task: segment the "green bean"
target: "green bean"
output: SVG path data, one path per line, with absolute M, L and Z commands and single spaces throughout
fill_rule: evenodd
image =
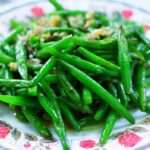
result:
M 66 98 L 67 97 L 68 98 L 63 88 L 60 87 L 62 86 L 58 86 L 58 88 L 60 95 L 61 98 Z M 71 101 L 71 103 L 72 103 L 72 102 Z
M 134 22 L 124 21 L 123 23 L 122 21 L 121 27 L 123 28 L 123 32 L 125 36 L 130 38 L 131 37 L 135 34 L 135 28 L 137 28 L 137 26 Z
M 41 48 L 43 48 L 55 45 L 55 44 L 59 42 L 57 41 L 49 41 L 51 42 L 41 43 Z
M 18 69 L 18 71 L 22 79 L 26 79 L 27 81 L 28 77 L 28 71 L 27 60 L 27 56 L 24 46 L 23 42 L 19 39 L 18 40 L 16 44 L 16 57 Z M 31 87 L 27 89 L 27 93 L 25 94 L 28 94 L 30 96 L 36 96 L 37 94 L 37 87 Z
M 93 98 L 92 99 L 92 94 L 90 90 L 86 88 L 83 88 L 82 96 L 83 102 L 84 105 L 88 105 L 92 104 Z
M 107 141 L 109 137 L 116 122 L 118 117 L 117 116 L 115 112 L 110 112 L 110 113 L 107 118 L 104 126 L 102 132 L 101 136 L 100 141 L 101 144 L 105 144 Z
M 93 53 L 89 51 L 84 48 L 80 47 L 78 50 L 79 53 L 83 55 L 82 56 L 88 59 L 88 60 L 93 62 L 99 65 L 101 65 L 107 68 L 118 72 L 120 69 L 120 67 L 114 64 L 109 61 L 106 60 L 101 57 L 96 55 Z
M 7 65 L 3 64 L 2 67 L 2 72 L 3 70 L 2 77 L 2 78 L 7 79 L 11 79 L 12 78 L 12 74 L 9 70 Z
M 92 40 L 86 39 L 82 37 L 74 37 L 74 40 L 76 44 L 82 47 L 101 50 L 101 49 L 110 48 L 108 47 L 113 46 L 114 47 L 116 43 L 116 38 L 115 37 L 111 37 L 100 40 Z
M 27 60 L 27 56 L 24 46 L 23 42 L 19 39 L 18 40 L 16 44 L 16 58 L 18 71 L 21 77 L 21 78 L 26 79 L 28 78 L 28 73 L 27 62 L 26 64 Z
M 27 121 L 24 116 L 21 110 L 18 110 L 17 106 L 13 105 L 9 103 L 9 107 L 12 111 L 13 109 L 13 114 L 15 114 L 15 116 L 18 120 L 22 122 L 26 122 Z M 3 78 L 6 79 L 12 79 L 12 71 L 11 73 L 6 65 L 3 65 L 4 75 L 3 73 Z M 7 88 L 6 89 L 6 94 L 8 95 L 12 95 L 14 93 L 14 89 L 9 87 Z
M 108 74 L 107 70 L 106 70 L 102 67 L 98 65 L 94 64 L 90 62 L 80 58 L 80 57 L 74 55 L 64 54 L 59 53 L 59 55 L 57 55 L 57 57 L 62 59 L 63 60 L 67 61 L 68 63 L 72 63 L 71 64 L 76 66 L 79 67 L 79 68 L 84 70 L 87 71 L 99 74 L 103 74 L 107 72 Z M 117 74 L 110 71 L 109 74 L 110 75 L 115 75 Z
M 69 108 L 74 110 L 78 112 L 85 113 L 89 114 L 92 113 L 92 110 L 89 106 L 85 105 L 85 107 L 80 99 L 80 103 L 76 103 L 71 100 L 70 99 L 65 92 L 63 88 L 61 88 L 61 85 L 59 89 L 60 89 L 60 98 Z M 79 90 L 78 92 L 80 92 Z
M 14 46 L 12 46 L 8 44 L 5 44 L 1 46 L 1 48 L 5 54 L 6 53 L 8 56 L 12 57 L 13 60 L 15 56 L 15 53 Z
M 144 43 L 150 47 L 150 40 L 144 35 L 144 33 L 141 33 L 141 31 L 140 31 L 139 27 L 135 28 L 136 31 L 135 32 L 139 39 L 141 39 L 143 43 Z M 145 30 L 143 29 L 143 30 Z M 144 31 L 143 32 L 144 32 Z
M 137 93 L 133 91 L 132 93 L 127 96 L 129 96 L 129 100 L 131 100 L 134 104 L 136 107 L 140 107 L 138 100 L 138 94 Z
M 149 95 L 145 98 L 147 99 L 147 103 L 146 103 L 147 105 L 150 101 L 150 95 Z
M 32 80 L 32 85 L 35 85 L 43 79 L 54 67 L 56 61 L 54 57 L 52 57 L 49 59 L 48 60 L 43 66 L 38 73 Z
M 86 105 L 81 105 L 82 111 L 84 113 L 90 114 L 94 112 L 93 111 L 90 106 Z
M 16 94 L 20 96 L 27 96 L 28 95 L 29 97 L 28 93 L 28 89 L 26 88 L 20 88 L 16 90 Z
M 141 47 L 141 46 L 139 46 L 139 40 L 137 38 L 134 37 L 131 37 L 131 38 L 126 38 L 128 43 L 128 49 L 130 52 L 137 52 L 135 51 L 137 49 L 138 51 L 139 47 Z M 141 49 L 141 48 L 140 49 Z
M 37 86 L 32 86 L 34 87 L 24 88 L 20 88 L 16 90 L 16 94 L 20 95 L 21 96 L 37 96 Z
M 37 96 L 37 86 L 32 86 L 34 87 L 29 87 L 27 92 L 29 96 Z
M 3 77 L 4 71 L 3 73 L 3 68 L 0 68 L 0 78 L 4 78 Z
M 105 12 L 102 12 L 98 11 L 94 13 L 94 20 L 98 20 L 95 22 L 100 22 L 96 24 L 98 24 L 98 27 L 101 26 L 99 27 L 108 26 L 110 25 L 110 21 L 108 17 Z
M 28 41 L 28 46 L 29 46 L 34 49 L 36 48 L 37 49 L 41 48 L 40 47 L 41 42 L 42 42 L 39 36 L 31 36 L 29 37 L 27 43 Z M 44 34 L 42 35 L 44 36 Z M 44 38 L 45 37 L 43 37 L 43 38 Z
M 109 105 L 105 104 L 103 105 L 99 108 L 98 109 L 95 114 L 94 117 L 94 119 L 97 121 L 101 121 L 99 120 L 103 119 L 106 114 L 106 113 L 108 110 L 108 106 Z
M 14 61 L 14 58 L 6 54 L 2 51 L 0 49 L 0 63 L 7 64 L 8 64 Z
M 104 55 L 97 55 L 99 56 L 106 60 L 111 61 L 113 63 L 115 62 L 113 61 L 117 61 L 116 60 L 115 56 L 106 54 L 102 54 Z
M 58 79 L 58 76 L 54 74 L 48 74 L 45 78 L 44 80 L 48 83 L 52 84 L 53 83 L 57 83 Z
M 39 134 L 46 138 L 48 138 L 53 139 L 53 138 L 49 130 L 43 122 L 43 120 L 39 117 L 37 115 L 34 111 L 28 108 L 24 107 L 22 109 L 23 113 L 27 119 L 31 124 L 37 131 Z
M 58 114 L 60 115 L 60 118 L 59 118 L 61 122 L 62 118 L 61 120 L 61 115 L 58 104 L 57 103 L 57 99 L 56 101 L 57 98 L 54 91 L 44 79 L 43 81 L 39 83 L 39 86 L 43 92 L 47 97 L 47 98 L 51 100 L 52 104 L 53 106 L 54 104 L 55 110 L 57 113 Z
M 118 117 L 116 113 L 112 111 L 111 111 L 108 116 L 105 123 L 103 128 L 102 131 L 100 139 L 100 143 L 103 144 L 105 144 L 107 141 L 113 129 Z M 112 84 L 110 84 L 109 87 L 109 91 L 115 96 L 117 96 L 117 91 L 114 85 Z
M 27 80 L 15 79 L 0 79 L 0 86 L 13 87 L 30 87 L 32 83 L 31 82 Z
M 66 48 L 69 47 L 71 47 L 69 46 L 75 43 L 74 41 L 74 37 L 73 37 L 70 35 L 65 37 L 64 38 L 53 45 L 53 49 L 54 48 L 58 50 L 61 50 Z
M 2 72 L 3 70 L 2 78 L 7 79 L 11 79 L 12 77 L 12 73 L 11 73 L 6 65 L 2 65 Z M 8 95 L 14 94 L 12 93 L 13 91 L 13 89 L 9 87 L 5 89 L 5 93 Z M 9 108 L 15 107 L 14 108 L 16 107 L 14 106 L 10 104 L 9 103 Z
M 58 41 L 51 43 L 53 42 L 50 42 L 46 43 L 42 45 L 42 50 L 38 52 L 40 53 L 37 54 L 40 54 L 39 57 L 44 57 L 44 58 L 49 56 L 50 54 L 49 51 L 52 47 L 55 46 L 55 45 L 57 42 Z M 69 44 L 67 45 L 70 45 L 65 48 L 66 49 L 61 48 L 64 49 L 62 51 L 63 53 L 67 53 L 71 52 L 75 47 L 76 49 L 76 46 L 74 42 L 69 42 Z M 46 52 L 47 54 L 48 56 L 46 56 Z M 48 51 L 48 46 L 49 48 L 49 49 Z M 59 49 L 58 46 L 57 49 Z M 47 51 L 46 49 L 47 46 Z
M 87 127 L 85 126 L 96 125 L 98 122 L 95 120 L 94 120 L 92 115 L 85 117 L 79 120 L 79 124 L 81 127 L 82 128 Z
M 98 83 L 90 77 L 83 72 L 78 69 L 75 67 L 63 61 L 61 61 L 61 62 L 72 75 L 78 80 L 82 83 L 103 100 L 112 107 L 113 111 L 114 109 L 120 116 L 120 112 L 122 112 L 121 115 L 126 118 L 129 122 L 134 123 L 134 119 L 130 112 L 123 106 L 119 103 L 117 99 L 113 96 L 105 89 Z
M 144 54 L 139 53 L 141 52 L 138 52 L 134 53 L 136 52 L 131 52 L 130 55 L 131 58 L 138 59 L 142 61 L 145 61 L 145 59 L 143 55 Z
M 104 73 L 104 69 L 101 67 L 90 62 L 80 58 L 80 57 L 73 55 L 66 54 L 62 54 L 60 53 L 55 55 L 52 50 L 51 53 L 52 53 L 59 58 L 63 59 L 63 60 L 67 61 L 67 62 L 72 64 L 75 65 L 81 69 L 92 72 L 99 74 L 100 74 Z
M 146 112 L 150 113 L 150 103 L 149 101 L 146 105 Z
M 73 28 L 63 27 L 54 27 L 52 28 L 47 28 L 43 31 L 45 32 L 49 32 L 51 33 L 58 32 L 65 32 L 74 34 L 80 36 L 84 34 L 82 32 L 78 30 Z
M 49 14 L 51 15 L 55 15 L 68 16 L 72 16 L 81 15 L 85 15 L 85 11 L 79 10 L 57 10 L 59 11 L 55 11 Z
M 150 78 L 147 78 L 145 84 L 145 88 L 150 88 Z
M 37 56 L 41 58 L 50 56 L 51 54 L 50 55 L 50 50 L 53 49 L 53 48 L 59 50 L 57 51 L 64 49 L 65 49 L 71 46 L 72 48 L 72 45 L 76 45 L 75 41 L 74 43 L 74 38 L 72 36 L 68 36 L 64 38 L 63 39 L 57 42 L 52 45 L 51 44 L 47 46 L 43 47 L 43 49 L 38 52 L 37 55 Z
M 80 127 L 75 117 L 71 111 L 67 106 L 68 105 L 64 105 L 64 103 L 60 102 L 59 104 L 61 105 L 59 105 L 62 111 L 62 112 L 67 119 L 74 129 L 79 131 L 80 129 Z
M 91 51 L 90 49 L 85 49 L 89 52 L 90 50 L 90 52 L 95 54 L 98 55 L 104 55 L 102 54 L 107 55 L 105 54 L 110 55 L 116 55 L 117 54 L 117 50 L 112 49 L 104 50 L 95 50 Z M 82 46 L 81 48 L 83 48 Z
M 63 97 L 59 98 L 59 100 L 63 101 L 63 103 L 72 109 L 78 112 L 85 113 L 91 113 L 91 109 L 88 107 L 81 107 L 83 106 L 79 104 L 73 105 L 75 104 L 70 101 L 65 99 L 68 99 L 66 98 L 61 98 Z
M 118 97 L 121 101 L 122 104 L 127 107 L 128 103 L 128 98 L 125 92 L 123 85 L 121 83 L 117 83 L 117 93 Z
M 69 149 L 66 136 L 64 124 L 60 113 L 58 105 L 53 94 L 51 89 L 46 86 L 41 85 L 42 89 L 44 88 L 44 92 L 47 94 L 48 98 L 48 99 L 41 93 L 39 93 L 39 101 L 44 110 L 46 111 L 51 118 L 56 132 L 59 137 L 62 144 L 64 150 L 69 150 Z
M 11 73 L 9 69 L 6 65 L 1 66 L 3 67 L 3 73 L 2 78 L 7 79 L 12 79 L 13 77 L 12 71 Z M 6 94 L 10 95 L 13 94 L 14 89 L 10 87 L 9 87 L 7 88 L 6 89 Z
M 49 0 L 50 3 L 54 6 L 56 10 L 64 10 L 63 6 L 58 3 L 57 0 Z
M 137 64 L 136 68 L 136 72 L 135 75 L 136 73 L 135 80 L 135 87 L 138 95 L 138 99 L 140 106 L 141 110 L 144 111 L 145 111 L 146 100 L 145 95 L 145 87 L 144 89 L 145 84 L 144 86 L 145 80 L 145 70 L 144 63 L 140 63 L 142 64 Z
M 90 62 L 80 58 L 80 57 L 73 55 L 68 54 L 64 54 L 60 52 L 53 48 L 54 49 L 51 49 L 50 53 L 55 56 L 62 59 L 63 60 L 64 60 L 80 68 L 81 69 L 91 72 L 99 74 L 104 74 L 112 76 L 117 76 L 118 74 L 118 72 L 111 71 L 104 68 L 98 65 L 94 64 Z
M 58 50 L 58 51 L 64 48 L 70 47 L 70 45 L 73 46 L 71 45 L 76 45 L 77 47 L 77 45 L 89 48 L 100 49 L 98 50 L 103 49 L 105 49 L 103 48 L 110 47 L 108 46 L 116 43 L 116 39 L 115 37 L 107 38 L 102 40 L 96 41 L 98 40 L 92 40 L 84 39 L 80 37 L 76 37 L 78 36 L 74 37 L 69 36 L 67 37 L 66 37 L 63 39 L 59 41 L 55 44 L 53 46 L 51 45 L 44 48 L 40 51 L 37 54 L 38 57 L 46 57 L 44 56 L 50 55 L 50 50 L 54 48 Z
M 21 27 L 19 27 L 17 28 L 11 32 L 5 37 L 4 38 L 2 42 L 3 43 L 11 43 L 17 36 L 19 34 L 23 31 L 23 28 Z
M 55 129 L 57 134 L 58 134 L 59 137 L 63 146 L 63 149 L 65 150 L 69 150 L 68 144 L 66 143 L 66 139 L 64 134 L 62 130 L 64 129 L 61 127 L 59 127 L 59 125 L 63 126 L 62 125 L 59 120 L 58 118 L 57 120 L 58 115 L 55 111 L 53 107 L 52 109 L 51 103 L 50 105 L 47 101 L 48 100 L 44 98 L 46 97 L 41 97 L 41 96 L 40 94 L 39 99 L 40 103 L 46 112 L 51 116 L 53 123 Z
M 76 103 L 81 103 L 80 98 L 80 96 L 76 90 L 72 85 L 70 82 L 63 73 L 59 73 L 58 78 L 61 85 L 64 90 L 64 91 L 66 94 L 70 99 L 71 100 Z
M 10 22 L 10 28 L 15 30 L 16 29 L 21 27 L 25 25 L 22 23 L 22 22 L 15 19 L 11 19 Z
M 29 62 L 27 62 L 27 68 L 28 66 L 29 70 L 34 71 L 38 71 L 42 68 L 42 64 L 33 64 Z
M 2 102 L 17 106 L 23 106 L 32 107 L 39 108 L 39 104 L 31 99 L 19 96 L 14 96 L 4 95 L 0 95 L 0 101 L 2 101 Z
M 133 93 L 132 92 L 132 85 L 131 72 L 130 63 L 130 59 L 128 55 L 128 51 L 127 42 L 124 36 L 120 33 L 118 35 L 118 61 L 120 66 L 120 70 L 121 78 L 124 88 L 127 94 Z
M 116 85 L 115 87 L 114 83 L 109 83 L 108 89 L 111 94 L 116 97 L 118 97 L 117 92 Z M 119 99 L 118 98 L 118 100 L 119 100 Z
M 147 67 L 146 73 L 146 77 L 148 77 L 149 79 L 150 75 L 150 71 Z

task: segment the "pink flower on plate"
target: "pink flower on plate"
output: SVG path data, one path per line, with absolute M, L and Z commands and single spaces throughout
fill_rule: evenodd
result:
M 44 15 L 44 11 L 42 7 L 38 6 L 35 6 L 31 8 L 31 13 L 32 11 L 33 16 L 40 17 Z
M 9 133 L 10 132 L 10 128 L 4 125 L 5 124 L 0 124 L 0 139 L 4 139 Z
M 121 14 L 122 14 L 122 16 L 126 19 L 130 19 L 133 15 L 133 11 L 130 9 L 127 9 L 123 10 Z
M 142 138 L 138 135 L 133 132 L 129 131 L 127 131 L 125 132 L 118 137 L 118 142 L 125 147 L 132 147 L 136 145 L 136 144 L 142 140 Z
M 150 25 L 144 25 L 145 32 L 146 31 L 150 31 Z
M 25 149 L 26 148 L 27 149 L 31 147 L 31 144 L 28 142 L 23 145 Z
M 84 140 L 80 141 L 80 147 L 87 149 L 92 148 L 96 145 L 96 142 L 94 140 L 88 139 L 89 140 Z

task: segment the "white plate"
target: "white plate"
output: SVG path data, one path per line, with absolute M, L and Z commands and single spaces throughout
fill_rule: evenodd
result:
M 141 147 L 145 146 L 148 150 L 150 147 L 150 118 L 143 119 L 149 115 L 136 111 L 133 113 L 138 123 L 134 126 L 130 126 L 124 119 L 119 120 L 115 127 L 111 138 L 107 144 L 103 147 L 97 143 L 99 138 L 100 130 L 100 126 L 96 127 L 90 127 L 79 133 L 75 132 L 71 133 L 71 132 L 68 133 L 68 137 L 72 150 L 85 150 L 86 148 L 95 150 L 106 149 L 113 150 L 134 149 L 141 150 Z M 19 122 L 14 116 L 12 112 L 4 105 L 0 105 L 0 120 L 4 122 L 0 122 L 0 149 L 4 149 L 4 148 L 17 150 L 30 149 L 45 150 L 43 149 L 56 150 L 61 150 L 60 142 L 58 141 L 54 142 L 48 141 L 43 140 L 30 125 Z M 127 19 L 135 20 L 140 23 L 144 24 L 147 35 L 150 35 L 150 19 L 149 15 L 150 13 L 145 10 L 126 4 L 112 0 L 98 1 L 100 0 L 61 0 L 62 4 L 69 9 L 79 9 L 92 11 L 94 10 L 103 11 L 107 13 L 111 16 L 112 12 L 117 11 L 121 12 L 122 15 Z M 29 2 L 24 2 L 20 4 L 14 4 L 6 7 L 0 11 L 0 32 L 3 36 L 7 33 L 9 20 L 13 18 L 16 18 L 20 20 L 23 20 L 30 16 L 39 15 L 43 13 L 46 13 L 53 10 L 53 7 L 46 1 L 34 0 Z M 124 139 L 125 144 L 122 144 L 118 142 L 120 138 Z M 132 141 L 136 143 L 134 144 L 128 142 L 134 139 L 138 142 Z M 125 146 L 126 143 L 131 145 L 129 146 Z M 144 119 L 144 121 L 138 121 L 138 120 Z M 129 130 L 128 132 L 125 130 Z M 125 133 L 121 132 L 125 131 Z M 6 122 L 7 124 L 3 123 Z

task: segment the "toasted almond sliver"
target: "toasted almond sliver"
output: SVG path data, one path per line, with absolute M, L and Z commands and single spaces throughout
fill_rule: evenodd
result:
M 17 71 L 17 63 L 15 62 L 10 62 L 12 63 L 8 63 L 10 64 L 8 65 L 11 71 Z
M 84 28 L 87 28 L 91 25 L 93 20 L 91 19 L 90 19 L 86 21 L 84 25 Z
M 61 16 L 52 16 L 49 21 L 48 25 L 51 27 L 56 27 L 60 25 L 61 18 L 59 17 Z
M 87 35 L 88 38 L 91 39 L 96 39 L 102 36 L 107 36 L 111 34 L 112 33 L 111 29 L 106 27 L 103 27 L 99 29 L 96 29 Z

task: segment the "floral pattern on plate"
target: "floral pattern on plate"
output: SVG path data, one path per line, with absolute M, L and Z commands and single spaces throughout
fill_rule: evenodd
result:
M 102 145 L 98 144 L 99 136 L 100 131 L 95 127 L 86 130 L 81 133 L 69 133 L 69 142 L 71 146 L 71 150 L 141 150 L 146 149 L 146 150 L 150 149 L 150 116 L 135 110 L 134 114 L 138 120 L 136 124 L 131 126 L 123 119 L 119 120 L 112 135 L 110 139 L 106 145 Z M 59 141 L 50 141 L 46 140 L 39 136 L 36 132 L 32 133 L 28 133 L 28 129 L 24 130 L 24 128 L 15 126 L 20 123 L 16 120 L 10 121 L 7 116 L 2 117 L 1 118 L 0 125 L 0 149 L 9 150 L 61 150 L 61 145 Z M 96 0 L 90 1 L 91 0 L 83 1 L 77 0 L 75 1 L 71 0 L 67 1 L 61 0 L 65 7 L 70 9 L 75 8 L 73 9 L 95 10 L 105 11 L 110 17 L 113 11 L 119 11 L 125 19 L 131 19 L 143 24 L 146 32 L 149 37 L 150 33 L 150 20 L 149 15 L 144 11 L 139 10 L 139 9 L 132 6 L 127 6 L 121 3 L 116 2 L 115 0 L 105 1 L 100 1 Z M 10 19 L 15 18 L 20 20 L 24 20 L 29 17 L 41 17 L 46 13 L 53 9 L 46 1 L 42 1 L 37 2 L 34 1 L 27 4 L 22 4 L 24 5 L 14 7 L 0 15 L 0 33 L 3 35 L 8 32 L 8 24 Z M 1 112 L 5 112 L 5 108 Z M 11 117 L 11 112 L 8 116 Z M 80 6 L 78 5 L 80 1 Z M 0 111 L 0 117 L 1 113 Z

